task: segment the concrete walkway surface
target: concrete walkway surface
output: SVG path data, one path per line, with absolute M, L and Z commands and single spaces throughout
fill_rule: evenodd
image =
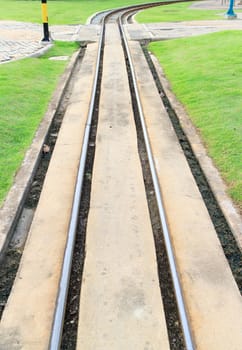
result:
M 37 56 L 42 54 L 50 45 L 41 42 L 43 35 L 43 27 L 39 24 L 21 22 L 11 21 L 0 21 L 0 64 L 23 58 L 30 56 Z M 99 26 L 95 25 L 52 25 L 54 26 L 49 26 L 50 36 L 52 40 L 67 41 L 97 41 L 99 33 Z
M 162 40 L 195 35 L 200 35 L 221 30 L 242 30 L 242 13 L 237 13 L 238 17 L 236 20 L 227 20 L 227 19 L 211 21 L 204 21 L 170 22 L 143 24 L 127 24 L 126 27 L 130 40 Z M 21 58 L 39 55 L 50 46 L 42 45 L 41 40 L 43 37 L 43 29 L 41 24 L 28 23 L 12 21 L 0 21 L 0 63 L 7 63 Z M 100 25 L 88 24 L 86 25 L 63 25 L 49 26 L 52 40 L 97 42 L 100 31 Z M 20 198 L 23 184 L 21 179 L 20 183 L 13 189 L 11 200 L 6 200 L 7 203 L 1 208 L 0 214 L 7 219 L 6 227 L 10 226 L 16 206 L 12 199 L 17 197 L 15 191 L 18 191 Z M 194 3 L 191 7 L 214 8 L 222 0 L 212 0 Z M 239 242 L 241 242 L 241 231 L 242 233 L 241 218 L 237 215 L 233 214 L 233 224 L 236 218 L 239 222 L 238 230 L 240 235 Z M 232 210 L 234 213 L 234 208 L 232 204 L 226 210 L 230 217 Z M 42 144 L 43 133 L 40 133 L 38 143 Z M 49 117 L 55 112 L 52 108 L 48 115 Z M 228 6 L 227 4 L 222 6 L 225 10 Z M 1 251 L 1 233 L 0 235 L 0 253 Z M 56 98 L 56 106 L 60 97 Z M 173 104 L 176 99 L 172 96 Z M 70 68 L 74 64 L 70 61 Z M 60 90 L 64 88 L 61 84 Z M 4 238 L 6 233 L 4 228 Z M 169 93 L 171 89 L 167 89 Z
M 169 22 L 145 24 L 133 24 L 127 25 L 130 35 L 130 39 L 135 40 L 145 39 L 152 40 L 161 40 L 195 35 L 199 35 L 217 31 L 235 29 L 242 30 L 242 13 L 237 13 L 237 19 L 233 20 L 195 21 L 185 22 Z M 43 33 L 42 24 L 29 23 L 12 21 L 0 21 L 0 64 L 30 56 L 37 56 L 47 49 L 48 45 L 42 43 Z M 97 41 L 99 34 L 99 25 L 59 25 L 49 26 L 50 33 L 52 40 L 75 41 Z M 211 0 L 194 3 L 191 7 L 199 9 L 215 9 L 227 11 L 228 6 L 228 0 Z M 242 8 L 242 5 L 238 5 L 236 1 L 235 9 Z
M 38 24 L 29 23 L 12 21 L 0 21 L 0 63 L 7 62 L 18 59 L 26 57 L 32 55 L 36 55 L 40 54 L 46 48 L 46 44 L 41 43 L 43 36 L 43 32 L 42 25 Z M 73 41 L 75 40 L 75 36 L 78 31 L 80 27 L 79 25 L 66 25 L 64 26 L 56 26 L 50 27 L 51 36 L 54 40 Z

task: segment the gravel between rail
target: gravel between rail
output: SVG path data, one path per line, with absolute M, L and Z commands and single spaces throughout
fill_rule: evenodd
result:
M 75 34 L 76 34 L 76 33 L 75 32 Z

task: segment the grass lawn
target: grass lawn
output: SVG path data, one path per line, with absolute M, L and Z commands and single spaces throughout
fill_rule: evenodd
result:
M 242 173 L 241 108 L 240 102 L 242 89 L 240 77 L 242 69 L 241 53 L 241 32 L 235 32 L 219 33 L 186 39 L 180 39 L 150 44 L 150 48 L 159 58 L 162 64 L 175 92 L 188 111 L 194 123 L 200 131 L 209 152 L 227 182 L 232 198 L 242 207 Z M 0 137 L 1 141 L 0 158 L 0 205 L 12 183 L 13 179 L 43 115 L 60 75 L 64 70 L 66 62 L 60 61 L 48 61 L 46 56 L 42 58 L 36 58 L 0 65 Z M 144 0 L 49 0 L 48 4 L 49 24 L 68 24 L 85 23 L 87 18 L 92 14 L 105 9 L 149 2 Z M 184 3 L 160 7 L 144 11 L 135 17 L 141 22 L 151 22 L 214 19 L 223 19 L 223 11 L 190 9 L 191 3 Z M 0 20 L 11 20 L 41 23 L 41 0 L 0 0 L 1 9 L 0 14 Z M 59 55 L 66 55 L 75 49 L 75 44 L 56 43 L 56 47 L 51 50 L 57 50 Z M 53 51 L 49 54 L 54 55 Z
M 12 183 L 14 175 L 22 161 L 26 151 L 31 143 L 32 139 L 39 124 L 47 108 L 48 103 L 57 84 L 59 77 L 64 70 L 67 63 L 63 61 L 56 61 L 48 60 L 48 56 L 63 55 L 71 55 L 77 48 L 77 44 L 71 43 L 56 42 L 54 47 L 46 55 L 39 58 L 30 58 L 2 65 L 0 65 L 0 138 L 1 142 L 0 153 L 0 202 L 1 204 Z
M 139 4 L 147 2 L 153 2 L 155 1 L 143 0 L 68 0 L 64 1 L 54 0 L 47 1 L 49 22 L 50 25 L 59 24 L 76 24 L 85 23 L 89 16 L 96 12 L 108 9 L 134 4 Z M 24 1 L 18 0 L 0 0 L 0 20 L 13 20 L 40 23 L 42 22 L 41 7 L 41 0 L 28 0 Z
M 48 55 L 66 55 L 73 52 L 77 48 L 76 44 L 64 43 L 56 43 L 55 47 L 47 54 L 41 58 L 28 59 L 2 65 L 0 65 L 0 138 L 1 142 L 0 155 L 0 206 L 12 184 L 14 176 L 22 161 L 25 153 L 31 143 L 34 134 L 46 110 L 48 103 L 55 88 L 58 80 L 66 65 L 66 62 L 60 61 L 48 61 Z M 98 11 L 110 8 L 119 7 L 134 3 L 142 3 L 144 0 L 71 0 L 61 1 L 49 0 L 48 4 L 49 24 L 66 24 L 85 23 L 87 18 L 92 14 Z M 0 20 L 11 20 L 41 23 L 41 0 L 28 0 L 24 1 L 20 0 L 0 0 L 1 11 L 0 12 Z
M 191 119 L 200 132 L 210 155 L 214 161 L 228 185 L 229 193 L 242 210 L 242 107 L 241 103 L 242 87 L 241 77 L 242 73 L 242 60 L 241 31 L 226 31 L 196 37 L 151 43 L 149 48 L 158 58 L 172 86 L 173 90 L 186 109 Z
M 215 20 L 224 19 L 225 10 L 215 10 L 199 9 L 191 8 L 192 3 L 188 2 L 189 3 L 179 3 L 171 5 L 162 6 L 153 8 L 143 11 L 136 15 L 136 20 L 141 23 L 158 22 L 168 22 L 181 21 L 204 20 Z

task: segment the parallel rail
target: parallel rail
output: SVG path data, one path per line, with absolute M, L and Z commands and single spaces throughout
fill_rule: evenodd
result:
M 85 131 L 81 157 L 80 160 L 73 204 L 68 233 L 68 238 L 64 258 L 58 298 L 53 326 L 52 336 L 50 344 L 50 349 L 52 350 L 60 348 L 64 318 L 65 314 L 66 302 L 68 293 L 70 276 L 72 264 L 73 252 L 78 221 L 78 217 L 81 198 L 82 188 L 88 148 L 88 144 L 89 140 L 95 101 L 96 92 L 100 67 L 101 56 L 104 38 L 104 23 L 103 23 L 99 41 L 99 45 L 98 52 L 95 75 L 88 116 Z
M 144 65 L 142 60 L 144 57 L 141 57 L 142 51 L 138 43 L 128 42 L 123 24 L 131 15 L 143 8 L 152 7 L 152 6 L 166 5 L 184 1 L 176 1 L 158 3 L 158 2 L 139 6 L 133 6 L 126 9 L 124 8 L 105 13 L 101 21 L 101 34 L 100 35 L 99 43 L 94 44 L 95 49 L 92 53 L 91 59 L 92 66 L 83 66 L 89 68 L 83 69 L 81 76 L 83 80 L 83 71 L 90 71 L 90 75 L 88 75 L 89 89 L 85 89 L 87 91 L 85 103 L 84 102 L 77 111 L 74 109 L 74 115 L 72 108 L 70 113 L 76 120 L 82 121 L 81 127 L 84 131 L 81 138 L 80 145 L 77 152 L 76 162 L 75 162 L 75 176 L 71 186 L 71 195 L 69 196 L 68 209 L 64 210 L 66 214 L 66 224 L 61 232 L 62 234 L 61 242 L 66 242 L 66 244 L 57 249 L 58 253 L 56 255 L 50 268 L 45 270 L 45 265 L 49 266 L 48 264 L 45 264 L 45 255 L 38 260 L 38 258 L 28 259 L 28 253 L 31 250 L 31 254 L 34 250 L 28 249 L 27 254 L 25 250 L 24 268 L 30 269 L 29 275 L 33 275 L 33 272 L 39 269 L 39 266 L 42 266 L 47 276 L 43 277 L 43 280 L 40 279 L 40 293 L 37 285 L 37 294 L 40 294 L 39 300 L 42 298 L 46 309 L 44 311 L 45 314 L 48 309 L 49 314 L 39 328 L 39 324 L 35 327 L 35 336 L 31 335 L 32 338 L 26 335 L 28 327 L 33 326 L 28 324 L 28 327 L 23 325 L 23 321 L 25 312 L 20 307 L 20 312 L 17 313 L 21 315 L 15 323 L 16 305 L 18 305 L 19 300 L 22 300 L 21 306 L 25 305 L 25 300 L 21 299 L 23 294 L 25 299 L 25 291 L 29 287 L 29 284 L 27 286 L 21 283 L 22 276 L 19 280 L 17 279 L 17 288 L 15 288 L 15 297 L 10 300 L 10 312 L 8 317 L 8 310 L 6 310 L 6 314 L 2 331 L 0 328 L 0 333 L 4 336 L 0 342 L 0 348 L 3 343 L 5 347 L 9 344 L 20 344 L 21 342 L 24 347 L 27 344 L 27 347 L 33 341 L 39 344 L 41 350 L 43 345 L 39 339 L 36 341 L 36 338 L 43 334 L 43 327 L 46 326 L 46 319 L 49 322 L 47 327 L 48 329 L 44 344 L 45 349 L 47 346 L 50 350 L 60 349 L 63 340 L 64 319 L 67 307 L 67 298 L 78 222 L 80 203 L 84 191 L 83 190 L 84 176 L 85 176 L 85 168 L 89 155 L 88 155 L 88 145 L 92 136 L 92 123 L 94 118 L 94 124 L 96 124 L 95 119 L 97 114 L 97 103 L 99 96 L 102 96 L 103 105 L 107 108 L 100 109 L 100 117 L 102 122 L 99 125 L 103 126 L 98 130 L 100 132 L 96 135 L 101 136 L 104 129 L 112 128 L 112 124 L 115 119 L 116 124 L 113 125 L 118 126 L 119 119 L 119 111 L 116 113 L 118 106 L 115 105 L 116 111 L 115 118 L 111 119 L 107 118 L 109 112 L 112 109 L 113 102 L 110 100 L 109 95 L 113 85 L 122 87 L 122 92 L 126 93 L 122 95 L 124 101 L 128 100 L 126 105 L 122 105 L 123 108 L 120 114 L 121 115 L 125 110 L 126 116 L 132 114 L 130 101 L 126 87 L 127 85 L 124 60 L 121 53 L 122 50 L 120 43 L 118 29 L 115 25 L 110 23 L 118 23 L 124 55 L 126 60 L 127 72 L 129 72 L 130 92 L 134 109 L 135 120 L 140 119 L 140 122 L 137 123 L 138 126 L 140 123 L 154 189 L 159 219 L 157 221 L 160 221 L 163 233 L 175 293 L 174 304 L 177 304 L 179 316 L 176 316 L 176 319 L 180 318 L 181 332 L 184 340 L 182 346 L 186 347 L 187 350 L 192 350 L 196 348 L 204 350 L 204 349 L 217 347 L 225 349 L 227 345 L 231 343 L 231 339 L 229 341 L 226 340 L 224 334 L 222 340 L 220 340 L 221 337 L 219 334 L 215 336 L 215 345 L 213 344 L 213 334 L 207 343 L 203 342 L 209 332 L 209 325 L 214 324 L 214 320 L 219 323 L 219 325 L 215 332 L 218 330 L 218 333 L 226 333 L 230 321 L 222 322 L 228 316 L 228 319 L 231 318 L 231 315 L 236 318 L 238 324 L 241 319 L 241 314 L 239 314 L 241 305 L 239 301 L 236 287 L 231 273 L 223 256 L 222 250 L 219 246 L 215 232 L 210 221 L 207 224 L 207 212 L 203 208 L 204 203 L 200 204 L 203 201 L 199 198 L 199 194 L 193 191 L 192 193 L 181 190 L 183 183 L 176 188 L 175 197 L 171 187 L 178 180 L 174 176 L 180 171 L 180 165 L 183 164 L 180 160 L 180 148 L 177 153 L 179 160 L 173 169 L 171 166 L 171 171 L 167 171 L 171 164 L 168 160 L 165 165 L 165 157 L 162 157 L 164 148 L 166 151 L 168 142 L 170 148 L 177 148 L 169 143 L 170 135 L 166 135 L 167 127 L 166 120 L 169 120 L 165 110 L 164 113 L 159 114 L 160 110 L 164 107 L 160 104 L 156 104 L 155 98 L 157 97 L 160 103 L 160 97 L 156 89 L 153 89 L 152 94 L 147 93 L 147 91 L 151 85 L 147 84 L 149 72 L 146 66 L 145 75 L 143 73 Z M 128 229 L 126 231 L 118 231 L 120 234 L 115 236 L 115 239 L 124 233 L 124 236 L 129 238 L 125 241 L 125 247 L 131 247 L 131 250 L 127 249 L 128 253 L 125 258 L 129 255 L 133 256 L 133 252 L 137 250 L 140 255 L 134 270 L 129 269 L 127 276 L 124 273 L 124 277 L 130 277 L 138 265 L 138 271 L 143 274 L 143 270 L 146 270 L 146 262 L 154 267 L 153 282 L 157 276 L 156 266 L 151 256 L 147 255 L 149 258 L 147 260 L 139 260 L 141 256 L 146 254 L 146 251 L 150 251 L 147 247 L 143 250 L 138 246 L 138 250 L 135 245 L 131 241 L 133 239 L 144 244 L 144 233 L 150 237 L 152 236 L 152 231 L 149 231 L 148 226 L 144 225 L 144 229 L 139 225 L 142 225 L 142 217 L 145 212 L 144 207 L 147 209 L 144 197 L 131 197 L 137 200 L 137 198 L 143 198 L 140 202 L 145 203 L 145 206 L 142 205 L 142 210 L 139 209 L 136 212 L 138 218 L 135 224 L 132 227 L 135 227 L 136 224 L 136 232 L 141 232 L 143 238 L 137 239 L 136 233 Z M 91 329 L 90 333 L 88 327 L 85 328 L 85 323 L 94 325 L 91 317 L 87 322 L 86 319 L 88 313 L 90 311 L 90 300 L 92 302 L 94 299 L 89 299 L 86 297 L 94 284 L 99 287 L 101 282 L 100 279 L 96 277 L 98 274 L 95 274 L 91 271 L 93 273 L 93 279 L 91 279 L 92 282 L 84 283 L 81 285 L 81 291 L 84 293 L 81 296 L 82 305 L 80 306 L 79 322 L 82 325 L 78 328 L 77 341 L 80 345 L 82 341 L 85 343 L 86 338 L 90 338 L 90 334 L 93 334 Z M 137 305 L 131 310 L 133 320 L 137 320 L 145 309 L 143 306 L 142 301 L 146 296 L 149 301 L 152 299 L 151 294 L 146 295 L 146 291 L 149 291 L 153 289 L 146 286 L 153 269 L 147 270 L 149 277 L 144 274 L 140 280 L 131 278 L 133 283 L 144 285 L 141 290 L 145 296 L 141 301 L 138 300 Z M 91 183 L 96 185 L 95 189 L 98 189 L 98 195 L 93 199 L 94 207 L 96 203 L 95 200 L 102 205 L 99 205 L 103 209 L 107 201 L 107 197 L 105 197 L 105 192 L 102 191 L 99 192 L 98 185 L 106 181 L 102 167 L 96 167 L 94 173 L 95 180 Z M 125 175 L 126 167 L 129 168 L 131 173 L 133 169 L 135 173 L 136 169 L 138 169 L 136 175 L 130 182 L 133 192 L 135 192 L 134 188 L 137 182 L 137 178 L 143 186 L 143 179 L 140 170 L 137 165 L 140 165 L 138 158 L 129 158 L 130 162 L 119 168 L 121 176 Z M 150 317 L 151 323 L 157 323 L 159 336 L 165 338 L 164 333 L 159 331 L 166 323 L 156 322 L 156 314 L 155 312 L 152 314 L 152 310 L 154 309 L 160 310 L 162 314 L 162 303 L 160 305 L 161 299 L 153 298 L 153 304 L 151 303 L 150 306 L 151 310 L 148 317 Z M 114 245 L 108 241 L 108 244 L 106 246 L 101 243 L 103 249 L 103 256 L 100 254 L 98 258 L 102 261 L 100 264 L 103 268 L 102 261 L 103 256 L 108 256 L 110 265 L 107 264 L 107 267 L 112 271 L 113 260 L 116 259 L 116 256 L 109 255 L 109 242 L 116 253 L 116 248 L 119 249 L 117 242 Z M 185 211 L 186 215 L 192 213 L 192 218 L 188 225 L 186 225 L 187 217 L 184 215 L 185 219 L 174 223 L 172 227 L 177 211 L 183 207 L 191 207 L 194 205 L 196 208 L 195 211 Z M 98 238 L 95 235 L 99 230 L 92 230 L 90 235 L 90 231 L 92 228 L 91 224 L 97 219 L 98 223 L 104 224 L 105 227 L 106 222 L 99 220 L 98 214 L 93 214 L 94 212 L 90 205 L 89 219 L 91 216 L 89 230 L 87 235 L 89 237 L 89 244 L 91 240 L 90 236 L 94 236 L 94 240 Z M 36 290 L 31 294 L 31 306 L 28 310 L 27 314 L 27 323 L 36 317 L 37 320 L 39 310 L 36 312 L 35 304 Z M 131 148 L 137 157 L 137 150 L 135 142 L 132 141 L 135 140 L 135 129 L 133 124 L 127 124 L 127 128 L 129 130 L 132 128 L 132 137 L 129 139 L 129 135 L 126 140 L 130 148 L 130 144 L 132 144 Z M 115 31 L 115 40 L 113 45 L 109 51 L 106 51 L 106 55 L 104 56 L 105 51 L 105 28 L 107 28 L 108 39 L 113 38 L 113 29 Z M 112 135 L 113 139 L 116 143 L 116 139 L 118 138 L 119 145 L 124 145 L 121 138 L 119 139 L 119 132 L 122 130 L 118 128 L 113 128 L 112 134 L 105 134 L 106 140 Z M 240 340 L 237 323 L 235 326 L 235 331 L 231 329 L 229 336 L 233 339 L 236 338 L 233 344 L 235 349 Z M 83 270 L 87 273 L 84 274 L 85 278 L 82 279 L 86 282 L 86 276 L 90 273 L 90 266 L 94 261 L 90 258 L 89 250 L 87 251 L 87 256 L 85 262 L 87 262 L 88 267 Z M 119 294 L 122 288 L 122 278 L 118 279 L 118 288 L 110 293 L 107 298 L 111 299 L 116 297 L 116 294 Z M 186 174 L 185 187 L 193 186 L 194 179 L 192 178 L 191 174 L 187 172 L 187 164 L 184 167 Z M 115 304 L 118 309 L 120 300 L 124 303 L 126 308 L 128 302 L 128 307 L 130 300 L 127 301 L 130 296 L 125 294 L 125 297 L 119 295 L 117 296 L 118 302 Z M 99 155 L 107 154 L 99 150 L 108 149 L 106 143 L 104 148 L 97 148 L 99 157 L 96 158 L 99 160 L 95 163 L 100 165 L 105 158 Z M 121 67 L 120 72 L 117 72 L 117 77 L 111 69 L 109 70 L 109 66 L 115 65 L 118 60 Z M 107 78 L 109 87 L 105 89 L 105 82 L 100 84 L 102 78 L 102 64 L 105 62 L 104 67 L 104 75 Z M 119 328 L 115 322 L 115 328 L 105 328 L 105 333 L 113 334 L 116 342 L 116 328 Z M 72 101 L 75 106 L 75 93 L 78 93 L 85 86 L 80 83 L 81 79 L 78 80 L 77 89 L 75 90 L 74 97 Z M 119 272 L 123 273 L 122 269 L 116 270 L 115 269 L 113 274 L 110 273 L 111 279 L 108 280 L 111 284 Z M 139 335 L 137 338 L 141 339 L 143 334 L 140 333 L 142 326 L 146 326 L 145 322 L 141 325 L 137 322 L 139 328 L 134 333 Z M 112 152 L 113 157 L 111 162 L 108 160 L 106 164 L 108 169 L 109 163 L 115 164 L 117 155 L 119 152 Z M 219 310 L 217 310 L 217 294 L 221 293 L 221 303 L 222 305 Z M 37 240 L 37 245 L 35 245 L 35 249 L 39 249 L 39 244 L 41 247 L 40 250 L 45 250 L 46 248 L 42 242 Z M 197 228 L 192 226 L 196 222 L 198 214 L 201 215 L 202 218 L 199 222 L 201 225 Z M 21 324 L 21 330 L 19 329 L 19 333 L 16 338 L 13 337 L 13 330 Z M 172 198 L 172 210 L 165 211 L 164 205 L 166 205 L 166 210 L 169 205 L 166 203 Z M 41 289 L 46 281 L 48 291 L 51 289 L 54 295 L 49 295 L 46 290 Z M 51 288 L 48 280 L 51 275 L 56 277 L 55 284 L 52 281 Z M 109 208 L 109 212 L 112 212 L 106 221 L 112 221 L 113 208 Z M 56 238 L 59 239 L 58 227 L 56 230 L 54 228 L 53 232 Z M 85 109 L 85 118 L 80 117 L 80 110 Z M 116 92 L 115 98 L 120 99 L 119 89 L 114 90 Z M 106 188 L 108 189 L 106 193 L 112 193 L 112 190 L 115 188 L 111 186 Z M 163 172 L 158 170 L 157 163 L 161 164 L 161 169 L 167 169 Z M 99 246 L 97 246 L 97 251 L 95 246 L 93 256 L 95 253 L 99 254 Z M 48 233 L 49 227 L 44 226 L 43 232 Z M 20 275 L 24 276 L 23 280 L 27 277 L 20 268 Z M 102 336 L 101 332 L 96 337 L 102 342 Z M 142 186 L 137 187 L 140 191 L 137 191 L 139 193 L 145 189 Z M 116 55 L 112 56 L 112 50 L 117 48 Z M 35 263 L 35 268 L 30 267 L 31 264 L 28 263 L 32 261 Z M 136 303 L 137 294 L 134 297 L 131 295 L 131 304 L 134 298 Z M 153 110 L 151 107 L 153 101 L 155 101 L 154 104 L 157 108 Z M 125 206 L 130 193 L 122 198 L 125 198 Z M 103 286 L 102 293 L 104 294 L 104 290 L 109 293 L 109 290 Z M 215 282 L 219 282 L 216 284 L 214 283 L 214 276 L 218 274 L 218 277 Z M 205 326 L 201 320 L 205 320 L 207 317 L 208 321 Z M 167 179 L 171 174 L 172 180 L 170 184 Z M 74 181 L 76 179 L 75 192 L 73 196 Z M 130 166 L 132 160 L 135 163 L 135 168 Z M 121 76 L 122 84 L 116 84 Z M 107 125 L 103 122 L 105 118 L 109 121 Z M 189 236 L 196 237 L 195 241 L 191 240 Z M 99 199 L 98 195 L 105 199 L 98 202 Z M 71 203 L 73 197 L 72 210 L 70 217 Z M 99 318 L 96 325 L 103 321 L 102 316 L 101 321 Z M 97 312 L 96 315 L 102 315 L 106 313 Z M 165 348 L 169 348 L 169 343 L 166 337 L 167 345 Z M 116 217 L 119 217 L 119 211 L 115 213 Z M 204 238 L 199 236 L 202 230 Z M 170 348 L 172 348 L 172 341 L 170 337 Z M 144 215 L 148 221 L 151 219 L 148 216 Z M 79 158 L 80 159 L 78 173 L 77 170 Z M 211 311 L 212 316 L 208 315 L 208 310 Z M 63 261 L 62 267 L 60 266 L 59 261 Z M 167 324 L 170 324 L 166 313 Z M 37 227 L 38 221 L 32 226 Z M 75 291 L 75 297 L 77 298 L 78 292 Z M 129 215 L 124 216 L 129 221 Z M 40 230 L 35 230 L 35 232 L 41 232 L 42 226 Z M 179 241 L 180 233 L 183 238 Z M 207 298 L 207 291 L 211 294 Z M 198 328 L 197 321 L 201 321 Z M 140 130 L 140 127 L 137 127 L 138 134 Z M 80 158 L 79 157 L 81 147 L 82 151 Z M 157 261 L 160 253 L 157 252 Z M 101 95 L 99 89 L 103 88 Z M 69 137 L 74 136 L 69 132 Z M 216 270 L 211 265 L 215 264 Z M 202 283 L 202 290 L 200 294 L 201 283 Z M 94 293 L 95 298 L 99 293 Z M 96 67 L 93 69 L 96 59 Z M 116 80 L 108 77 L 116 77 Z M 154 129 L 157 129 L 157 134 L 154 132 Z M 110 235 L 104 239 L 110 239 Z M 117 349 L 121 343 L 117 343 Z M 120 179 L 116 182 L 121 184 Z M 155 290 L 160 292 L 159 287 Z M 161 138 L 163 143 L 159 144 Z M 195 201 L 199 202 L 197 207 Z M 59 288 L 57 292 L 57 285 L 59 284 Z M 18 297 L 18 292 L 20 292 L 20 298 Z M 230 304 L 230 301 L 233 301 L 233 305 Z M 91 316 L 94 309 L 91 309 Z M 86 333 L 89 334 L 89 337 L 86 337 Z M 158 286 L 158 284 L 153 284 L 153 286 Z M 118 315 L 116 321 L 119 322 Z M 111 53 L 108 57 L 107 52 Z M 92 75 L 94 71 L 94 80 Z M 117 148 L 118 150 L 122 150 L 122 148 Z M 66 232 L 69 223 L 68 232 Z M 99 269 L 99 278 L 101 274 Z M 163 284 L 160 280 L 160 286 Z M 105 305 L 104 300 L 102 299 L 103 304 Z M 51 312 L 48 307 L 51 306 Z M 86 348 L 92 348 L 92 345 Z M 131 138 L 132 142 L 128 143 Z M 91 96 L 89 104 L 89 96 Z M 147 319 L 147 315 L 143 317 Z M 158 128 L 155 127 L 158 125 L 160 126 Z M 96 143 L 101 145 L 101 142 Z M 112 169 L 117 169 L 114 166 Z M 161 174 L 166 174 L 162 177 Z M 115 200 L 114 195 L 112 199 Z M 101 217 L 103 213 L 101 210 Z M 48 217 L 52 219 L 51 215 Z M 119 61 L 120 56 L 122 59 Z M 173 140 L 175 145 L 176 141 Z M 118 263 L 115 261 L 116 266 Z M 106 24 L 110 24 L 106 27 Z M 111 173 L 111 177 L 114 175 Z M 103 233 L 106 228 L 103 229 Z M 205 236 L 206 236 L 206 242 L 205 242 Z M 52 265 L 56 265 L 52 268 Z M 231 299 L 227 302 L 227 299 Z M 88 243 L 86 246 L 89 247 Z M 176 252 L 176 257 L 174 251 Z M 167 311 L 168 314 L 170 310 Z
M 100 73 L 100 65 L 103 48 L 104 50 L 105 24 L 108 22 L 118 22 L 125 52 L 128 58 L 132 79 L 135 91 L 136 99 L 138 106 L 138 110 L 143 132 L 154 186 L 156 198 L 158 205 L 160 217 L 169 261 L 174 288 L 185 342 L 187 350 L 193 350 L 194 346 L 188 321 L 180 284 L 176 266 L 175 258 L 172 246 L 162 199 L 149 140 L 148 133 L 146 127 L 137 85 L 135 75 L 134 68 L 127 40 L 123 26 L 123 22 L 127 16 L 141 9 L 163 5 L 167 5 L 172 2 L 168 2 L 154 3 L 137 6 L 133 6 L 123 9 L 113 10 L 104 15 L 102 21 L 95 75 L 91 100 L 85 132 L 84 141 L 80 161 L 71 218 L 68 234 L 68 239 L 66 247 L 59 290 L 59 294 L 56 307 L 55 315 L 50 343 L 50 350 L 55 350 L 60 349 L 62 334 L 69 284 L 72 262 L 72 258 L 75 240 L 75 235 L 77 227 L 78 217 L 86 159 L 87 155 L 91 124 L 94 111 L 94 104 L 96 93 L 98 77 Z M 185 2 L 176 0 L 171 3 Z
M 159 213 L 167 253 L 175 292 L 178 309 L 180 317 L 182 330 L 183 330 L 184 338 L 187 350 L 191 350 L 195 349 L 193 343 L 192 337 L 189 325 L 184 301 L 182 293 L 181 285 L 179 279 L 177 271 L 175 255 L 173 249 L 169 231 L 166 216 L 162 197 L 158 179 L 151 147 L 142 107 L 141 98 L 140 98 L 136 79 L 134 67 L 127 39 L 122 25 L 122 21 L 120 16 L 119 20 L 119 24 L 124 44 L 125 51 L 127 55 L 129 63 L 132 80 L 135 92 L 136 99 L 138 107 L 139 117 L 141 122 L 147 154 L 153 182 Z

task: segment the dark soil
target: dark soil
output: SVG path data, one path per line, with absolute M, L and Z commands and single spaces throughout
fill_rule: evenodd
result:
M 155 242 L 158 265 L 158 271 L 161 291 L 167 323 L 170 345 L 171 350 L 184 350 L 185 348 L 175 297 L 162 231 L 156 200 L 145 147 L 135 99 L 133 99 L 133 107 L 137 131 L 138 145 L 147 197 Z M 85 235 L 89 209 L 93 163 L 95 152 L 95 142 L 98 117 L 98 111 L 99 93 L 96 99 L 86 164 L 85 177 L 83 185 L 78 227 L 70 282 L 70 286 L 65 317 L 61 350 L 74 350 L 76 346 L 76 340 L 79 310 L 79 301 L 85 253 Z M 189 164 L 203 196 L 223 247 L 238 285 L 241 289 L 241 256 L 235 240 L 217 204 L 187 139 L 181 127 L 178 119 L 164 92 L 153 64 L 145 47 L 144 51 L 160 93 L 164 96 L 163 101 L 167 109 Z M 33 180 L 29 195 L 25 204 L 26 208 L 36 208 L 44 179 L 55 144 L 72 86 L 71 82 L 62 104 L 57 112 L 50 131 L 45 141 L 50 148 L 49 152 L 42 154 L 40 165 Z M 18 267 L 22 252 L 12 247 L 7 251 L 6 258 L 0 268 L 0 315 L 3 310 L 10 292 Z M 130 80 L 130 87 L 132 95 L 134 95 L 133 87 Z M 100 82 L 98 90 L 100 91 Z
M 224 252 L 227 259 L 236 282 L 242 294 L 242 265 L 241 252 L 225 218 L 218 204 L 198 161 L 186 136 L 180 124 L 179 119 L 171 105 L 165 93 L 154 65 L 146 48 L 146 46 L 143 46 L 143 50 L 147 61 L 149 65 L 162 100 L 167 111 L 175 131 L 188 163 L 201 194 L 210 216 Z
M 155 244 L 158 269 L 158 273 L 160 286 L 167 326 L 169 341 L 171 350 L 185 350 L 185 345 L 182 331 L 180 321 L 171 274 L 164 240 L 163 236 L 161 223 L 155 193 L 146 150 L 139 114 L 132 81 L 129 73 L 129 80 L 136 126 L 137 133 L 139 154 L 142 167 L 144 181 L 149 210 L 153 232 Z M 128 74 L 130 71 L 130 67 L 126 58 Z
M 18 268 L 20 259 L 22 255 L 22 252 L 14 249 L 11 250 L 9 249 L 6 254 L 5 258 L 1 264 L 0 271 L 0 319 L 6 303 L 9 295 L 11 291 L 12 285 L 13 282 Z
M 137 126 L 138 144 L 140 156 L 143 169 L 143 173 L 153 230 L 155 241 L 158 264 L 159 276 L 162 296 L 167 320 L 169 336 L 170 340 L 171 350 L 181 350 L 185 349 L 175 298 L 172 282 L 169 270 L 169 265 L 166 253 L 156 201 L 144 143 L 135 100 L 133 100 L 133 107 Z M 76 346 L 76 340 L 78 323 L 79 307 L 79 300 L 81 288 L 81 281 L 85 256 L 85 235 L 88 216 L 91 186 L 91 178 L 95 149 L 95 142 L 98 113 L 98 106 L 99 96 L 97 96 L 96 104 L 96 112 L 93 117 L 93 122 L 90 140 L 86 167 L 85 171 L 86 175 L 84 180 L 80 212 L 79 223 L 77 232 L 73 263 L 71 275 L 70 288 L 67 303 L 66 315 L 64 323 L 63 335 L 61 349 L 75 350 Z M 132 94 L 134 94 L 131 87 Z
M 165 314 L 170 345 L 170 350 L 185 350 L 183 335 L 181 328 L 180 320 L 176 302 L 175 294 L 167 255 L 158 208 L 157 205 L 153 183 L 146 152 L 140 123 L 138 118 L 136 117 L 136 122 L 138 138 L 138 145 L 140 158 L 142 166 L 145 186 L 153 232 L 155 244 L 158 269 L 158 273 L 161 292 Z
M 64 322 L 61 349 L 64 350 L 74 350 L 76 349 L 79 308 L 81 286 L 84 263 L 85 255 L 85 251 L 86 231 L 90 202 L 92 175 L 93 164 L 94 162 L 96 137 L 98 118 L 98 113 L 100 94 L 102 63 L 103 51 L 102 49 L 100 62 L 99 75 L 97 86 L 97 92 L 95 98 L 91 129 L 89 139 L 89 144 L 85 168 L 85 175 L 82 187 L 82 191 L 78 225 L 74 250 L 72 267 L 70 279 L 70 283 L 69 292 L 67 300 L 66 311 Z
M 80 52 L 78 60 L 72 75 L 70 78 L 61 102 L 54 116 L 49 132 L 44 141 L 49 148 L 47 152 L 44 152 L 40 155 L 39 164 L 31 185 L 25 202 L 22 208 L 27 208 L 36 209 L 40 196 L 46 173 L 47 172 L 52 153 L 58 136 L 58 134 L 71 92 L 73 83 L 73 78 L 83 56 L 85 52 L 84 47 Z M 15 248 L 14 244 L 10 240 L 9 246 L 3 259 L 0 266 L 0 320 L 11 291 L 21 258 L 24 247 L 19 248 Z
M 85 176 L 83 184 L 81 202 L 78 226 L 76 235 L 76 239 L 73 257 L 73 262 L 70 280 L 69 294 L 67 300 L 66 312 L 63 331 L 61 349 L 75 350 L 76 348 L 79 308 L 81 285 L 83 270 L 85 255 L 85 249 L 86 231 L 90 200 L 92 173 L 93 162 L 95 151 L 95 143 L 96 129 L 97 125 L 96 120 L 92 126 L 90 139 L 85 171 Z

